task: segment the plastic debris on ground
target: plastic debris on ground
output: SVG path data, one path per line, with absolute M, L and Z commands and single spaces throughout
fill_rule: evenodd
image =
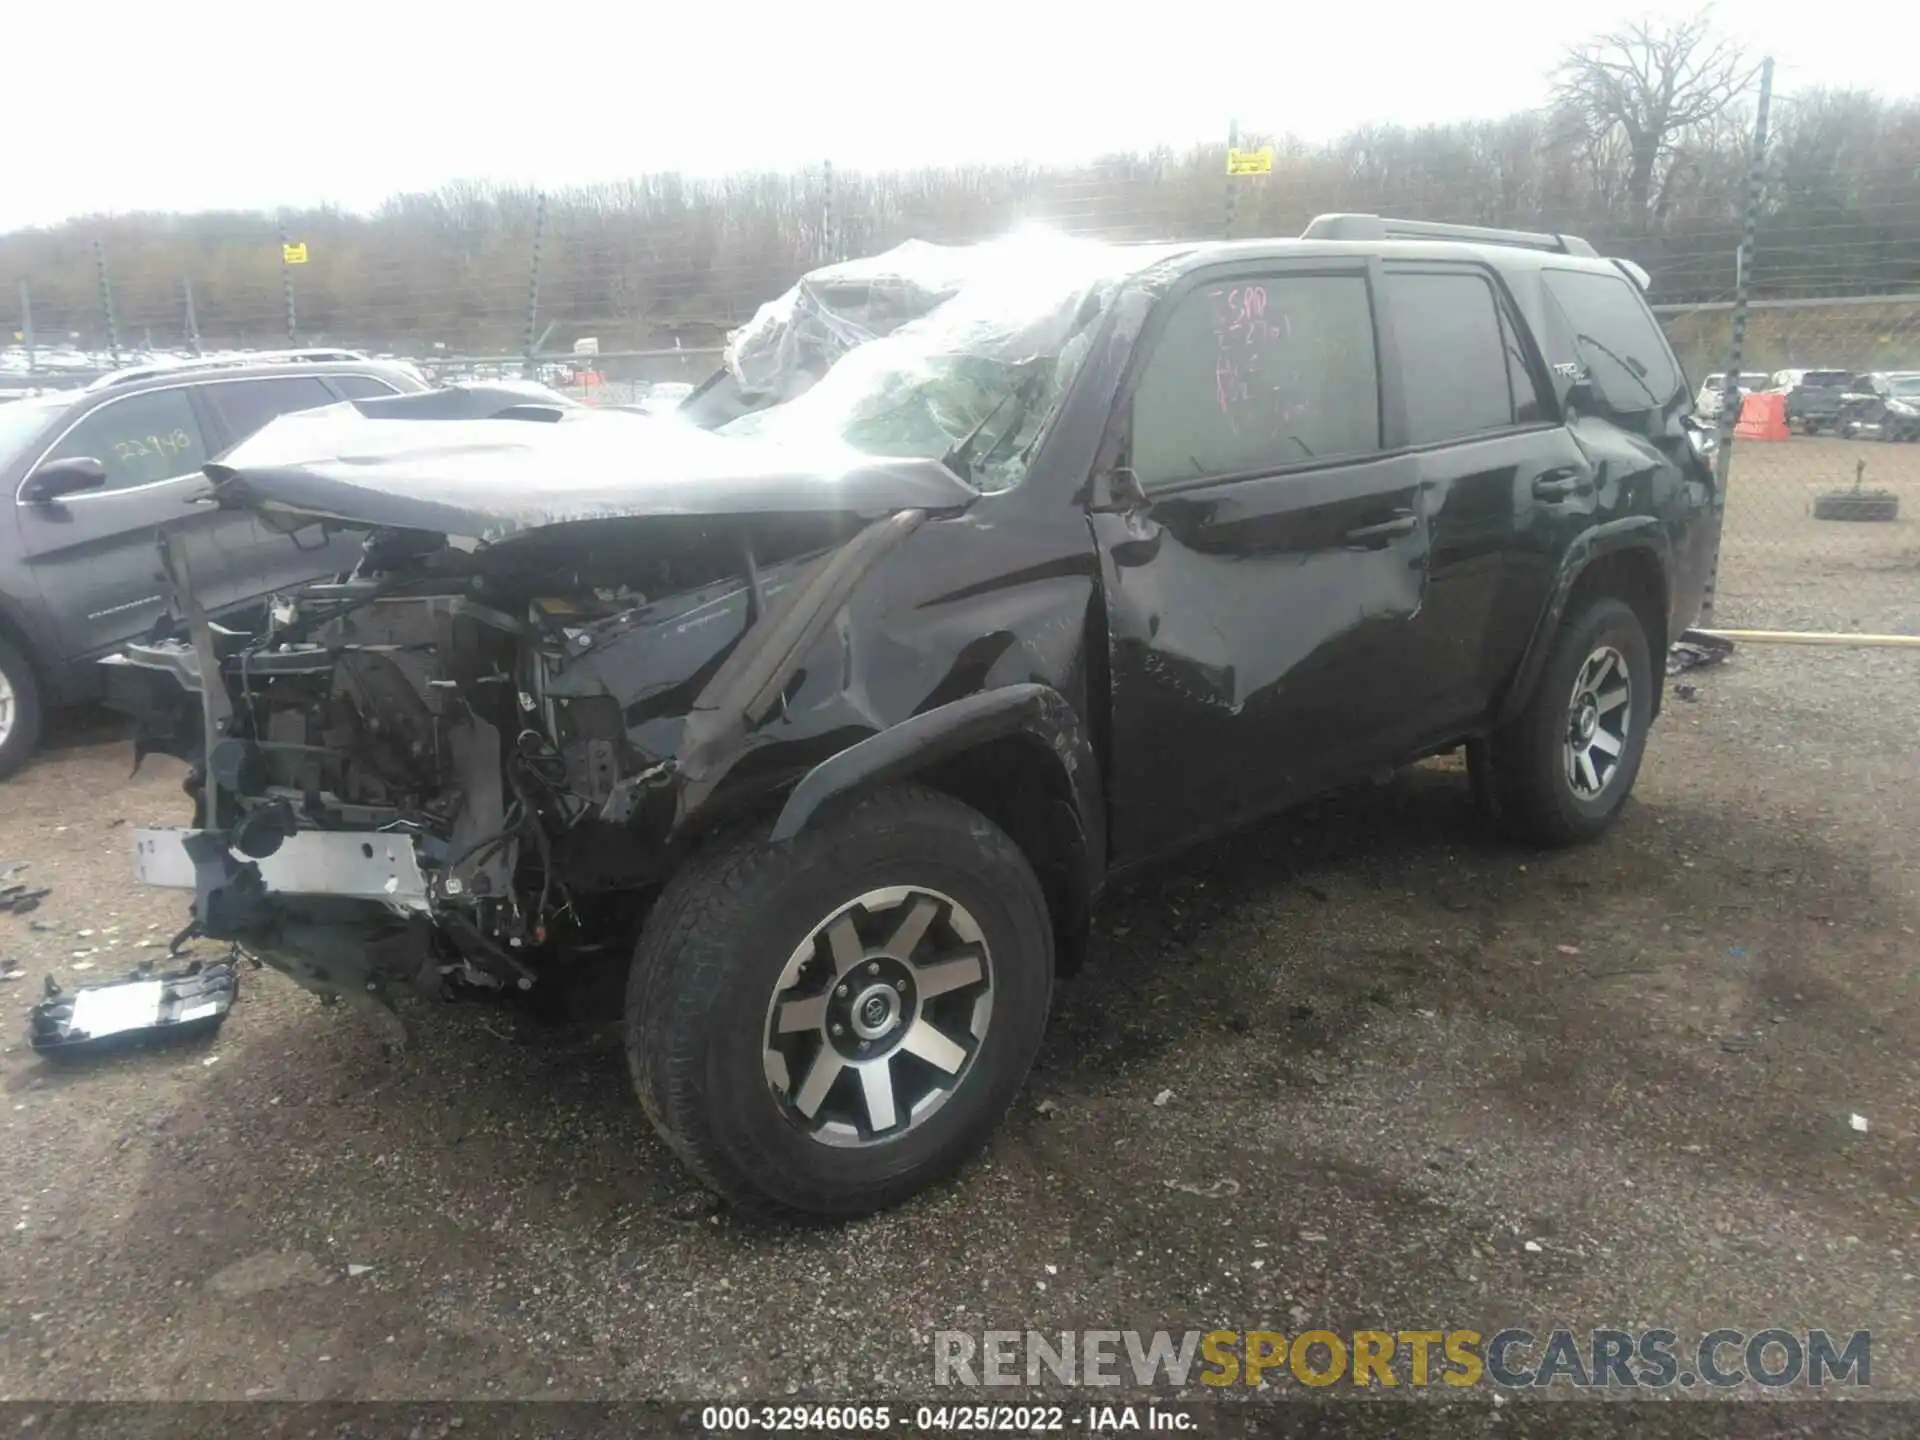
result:
M 26 914 L 37 908 L 41 900 L 51 893 L 48 888 L 32 888 L 18 877 L 31 866 L 29 861 L 0 861 L 0 913 Z
M 64 990 L 48 976 L 44 999 L 29 1012 L 29 1043 L 35 1051 L 52 1055 L 88 1053 L 155 1038 L 187 1038 L 210 1033 L 221 1025 L 238 997 L 238 967 L 230 958 L 214 962 L 194 961 L 182 970 L 155 975 L 146 966 L 138 967 L 123 980 Z

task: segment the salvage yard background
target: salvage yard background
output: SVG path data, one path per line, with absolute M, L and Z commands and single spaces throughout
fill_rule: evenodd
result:
M 1579 47 L 1551 77 L 1549 103 L 1502 119 L 1419 128 L 1373 125 L 1324 143 L 1223 127 L 1216 143 L 1053 165 L 1012 164 L 860 174 L 822 162 L 799 173 L 659 174 L 547 193 L 477 182 L 395 197 L 368 214 L 340 210 L 104 216 L 0 236 L 0 308 L 15 306 L 14 344 L 0 352 L 0 389 L 29 370 L 46 378 L 164 352 L 326 343 L 415 358 L 440 377 L 534 374 L 595 402 L 632 402 L 659 384 L 691 385 L 711 372 L 727 332 L 813 267 L 911 240 L 973 242 L 1030 221 L 1113 242 L 1296 234 L 1317 213 L 1351 211 L 1576 233 L 1650 271 L 1653 300 L 1694 384 L 1727 367 L 1741 282 L 1754 300 L 1741 369 L 1830 368 L 1856 373 L 1920 370 L 1920 98 L 1782 87 L 1771 95 L 1761 190 L 1748 187 L 1762 84 L 1755 57 L 1698 16 L 1631 25 Z M 1920 567 L 1914 449 L 1861 437 L 1841 443 L 1754 442 L 1728 506 L 1726 559 L 1714 619 L 1731 627 L 1920 634 L 1912 598 Z M 1852 514 L 1896 512 L 1892 520 L 1816 520 L 1815 500 L 1858 491 L 1868 502 L 1839 501 Z M 1228 152 L 1266 156 L 1268 173 L 1228 177 Z M 1755 240 L 1743 271 L 1737 253 L 1749 217 Z
M 53 745 L 0 788 L 0 858 L 51 892 L 33 913 L 0 915 L 0 1398 L 927 1397 L 933 1329 L 1630 1327 L 1873 1330 L 1875 1391 L 1920 1398 L 1920 976 L 1915 975 L 1918 661 L 1911 650 L 1741 648 L 1726 665 L 1677 678 L 1624 819 L 1600 844 L 1546 856 L 1499 841 L 1469 806 L 1463 774 L 1438 761 L 1206 850 L 1107 908 L 1088 969 L 1065 987 L 1040 1068 L 983 1162 L 898 1211 L 831 1232 L 765 1233 L 710 1212 L 639 1116 L 612 1021 L 546 1026 L 502 1010 L 455 1008 L 391 1056 L 371 1025 L 260 972 L 212 1040 L 59 1066 L 28 1051 L 22 1015 L 48 975 L 69 986 L 120 974 L 183 923 L 181 899 L 132 885 L 127 828 L 186 819 L 178 766 L 156 758 L 133 776 L 131 744 L 104 715 L 67 717 Z M 1686 124 L 1613 110 L 1574 56 L 1549 106 L 1507 120 L 1412 131 L 1378 127 L 1323 145 L 1236 134 L 1240 148 L 1274 147 L 1273 172 L 1228 182 L 1223 144 L 1058 168 L 640 179 L 563 195 L 463 184 L 356 214 L 119 216 L 0 236 L 1 383 L 63 383 L 117 361 L 230 347 L 326 343 L 414 357 L 445 378 L 530 372 L 602 402 L 704 377 L 727 330 L 813 265 L 910 239 L 974 240 L 1030 218 L 1108 240 L 1294 234 L 1315 213 L 1350 210 L 1572 231 L 1640 261 L 1694 385 L 1727 363 L 1754 96 L 1751 70 L 1692 41 Z M 1749 282 L 1756 298 L 1743 368 L 1920 369 L 1920 104 L 1851 93 L 1777 96 Z M 1920 445 L 1798 435 L 1735 446 L 1716 618 L 1733 626 L 1920 636 Z M 1859 488 L 1897 501 L 1891 521 L 1815 520 L 1820 496 Z

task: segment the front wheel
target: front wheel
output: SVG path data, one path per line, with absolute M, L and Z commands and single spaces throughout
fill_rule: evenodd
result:
M 627 994 L 627 1051 L 642 1106 L 670 1146 L 702 1181 L 743 1210 L 765 1217 L 836 1220 L 884 1208 L 947 1175 L 982 1147 L 1015 1096 L 1040 1046 L 1049 1006 L 1053 964 L 1051 925 L 1042 891 L 1020 850 L 984 816 L 944 794 L 905 786 L 864 799 L 783 845 L 745 837 L 696 859 L 668 885 L 642 933 Z
M 1644 627 L 1632 608 L 1616 598 L 1596 598 L 1569 612 L 1554 640 L 1545 667 L 1525 708 L 1512 723 L 1491 737 L 1476 755 L 1502 822 L 1520 837 L 1542 844 L 1566 844 L 1593 838 L 1608 828 L 1626 800 L 1637 776 L 1651 719 L 1656 679 Z

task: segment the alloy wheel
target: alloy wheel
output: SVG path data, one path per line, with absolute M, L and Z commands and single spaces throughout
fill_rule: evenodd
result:
M 859 1146 L 891 1142 L 927 1121 L 963 1084 L 988 1030 L 994 995 L 991 956 L 980 927 L 965 907 L 943 893 L 905 885 L 867 892 L 824 919 L 790 955 L 767 1007 L 764 1034 L 764 1067 L 769 1086 L 787 1119 L 821 1144 Z
M 1618 772 L 1627 745 L 1632 713 L 1630 672 L 1622 653 L 1609 645 L 1594 649 L 1582 666 L 1571 694 L 1563 752 L 1567 780 L 1574 794 L 1583 801 L 1595 801 L 1605 792 Z

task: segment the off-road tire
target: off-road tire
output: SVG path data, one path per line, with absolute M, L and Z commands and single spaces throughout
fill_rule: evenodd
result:
M 672 878 L 648 917 L 633 960 L 626 1000 L 626 1054 L 642 1107 L 665 1141 L 700 1181 L 753 1218 L 813 1222 L 850 1218 L 887 1207 L 951 1174 L 982 1147 L 1016 1096 L 1041 1044 L 1049 1007 L 1054 964 L 1052 931 L 1043 893 L 1023 854 L 997 826 L 956 799 L 916 786 L 885 789 L 820 820 L 792 841 L 774 844 L 750 834 L 718 841 Z M 813 929 L 842 906 L 871 890 L 896 885 L 930 886 L 964 905 L 978 923 L 991 957 L 993 1013 L 969 1067 L 944 1105 L 894 1140 L 857 1147 L 830 1146 L 807 1134 L 784 1113 L 762 1068 L 768 1007 L 788 957 Z
M 13 697 L 12 721 L 5 738 L 0 740 L 0 779 L 5 777 L 24 763 L 37 744 L 42 720 L 42 705 L 38 679 L 30 661 L 4 637 L 0 637 L 0 675 L 4 675 Z
M 1813 517 L 1819 520 L 1849 522 L 1890 522 L 1898 519 L 1899 497 L 1894 491 L 1882 489 L 1870 491 L 1839 490 L 1821 493 L 1815 497 L 1812 508 Z
M 1610 597 L 1598 597 L 1580 604 L 1565 616 L 1553 640 L 1545 666 L 1523 711 L 1468 757 L 1486 768 L 1485 786 L 1493 798 L 1499 823 L 1510 833 L 1531 843 L 1558 846 L 1594 839 L 1610 826 L 1632 789 L 1643 756 L 1657 680 L 1643 624 L 1629 604 Z M 1577 794 L 1568 776 L 1563 748 L 1568 735 L 1570 698 L 1587 659 L 1603 646 L 1617 650 L 1627 666 L 1630 692 L 1626 738 L 1616 771 L 1598 796 L 1589 799 Z

